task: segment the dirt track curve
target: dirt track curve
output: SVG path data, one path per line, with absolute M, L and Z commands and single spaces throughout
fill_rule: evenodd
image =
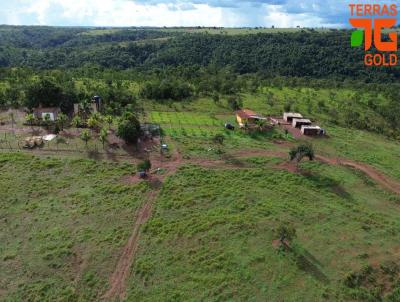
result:
M 375 181 L 375 182 L 389 190 L 395 193 L 400 194 L 400 183 L 394 180 L 383 174 L 374 168 L 366 164 L 338 158 L 334 159 L 321 156 L 316 156 L 316 159 L 323 162 L 334 165 L 340 165 L 349 167 L 353 168 L 362 172 Z
M 330 158 L 323 156 L 317 155 L 315 159 L 326 164 L 335 165 L 339 165 L 352 168 L 360 171 L 367 175 L 370 178 L 383 187 L 397 194 L 400 194 L 400 182 L 390 178 L 371 166 L 366 164 L 353 161 L 347 159 L 337 158 Z M 288 157 L 287 153 L 282 152 L 278 151 L 262 150 L 255 150 L 254 152 L 250 151 L 243 151 L 234 154 L 238 157 L 261 156 L 286 158 Z

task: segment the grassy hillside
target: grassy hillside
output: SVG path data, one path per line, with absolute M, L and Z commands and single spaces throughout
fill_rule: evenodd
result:
M 132 173 L 132 165 L 104 163 L 87 160 L 63 160 L 52 158 L 40 158 L 27 155 L 1 153 L 0 158 L 0 243 L 0 300 L 19 301 L 95 301 L 108 288 L 108 279 L 113 269 L 120 250 L 130 234 L 136 209 L 146 198 L 147 187 L 145 183 L 134 186 L 124 184 L 121 178 Z
M 382 103 L 388 102 L 382 95 L 369 93 L 358 95 L 350 89 L 336 89 L 286 88 L 263 87 L 262 92 L 242 94 L 243 108 L 248 108 L 267 116 L 281 116 L 285 106 L 290 105 L 291 110 L 300 112 L 315 123 L 326 129 L 328 135 L 328 139 L 314 139 L 300 138 L 313 143 L 319 154 L 334 157 L 342 157 L 370 164 L 386 174 L 400 180 L 400 166 L 396 164 L 399 158 L 400 146 L 399 141 L 371 132 L 354 129 L 351 123 L 357 121 L 348 113 L 355 112 L 360 115 L 357 120 L 365 122 L 364 128 L 383 127 L 391 128 L 382 117 L 367 106 L 368 100 L 373 99 Z M 239 131 L 232 132 L 224 129 L 222 125 L 226 122 L 235 123 L 235 116 L 224 97 L 217 104 L 209 98 L 200 98 L 191 102 L 173 102 L 166 104 L 147 102 L 143 105 L 146 113 L 143 120 L 160 124 L 168 138 L 179 147 L 180 151 L 189 156 L 215 156 L 215 152 L 221 150 L 227 153 L 231 153 L 237 150 L 256 148 L 280 150 L 285 152 L 289 149 L 272 143 L 277 140 L 283 140 L 294 143 L 293 137 L 285 135 L 281 130 L 277 129 L 262 135 L 249 135 Z M 223 134 L 225 138 L 224 145 L 217 148 L 211 139 L 217 134 Z M 339 115 L 333 116 L 334 110 Z
M 165 181 L 158 198 L 154 201 L 155 207 L 152 218 L 144 227 L 128 284 L 127 301 L 186 301 L 191 300 L 280 301 L 282 296 L 289 301 L 349 300 L 351 296 L 358 300 L 374 300 L 386 296 L 396 301 L 396 283 L 399 277 L 395 262 L 399 261 L 397 239 L 400 229 L 398 218 L 400 198 L 384 191 L 359 172 L 320 163 L 304 162 L 301 175 L 276 168 L 283 159 L 250 157 L 240 159 L 247 164 L 236 167 L 203 168 L 191 165 L 183 167 Z M 148 186 L 144 183 L 127 185 L 123 177 L 132 173 L 132 165 L 100 163 L 92 161 L 33 157 L 28 155 L 2 153 L 0 157 L 2 173 L 0 177 L 1 197 L 1 239 L 1 297 L 10 300 L 49 300 L 90 301 L 98 299 L 108 289 L 108 280 L 134 223 L 134 212 L 147 198 Z M 275 231 L 281 223 L 292 224 L 298 232 L 291 251 L 279 251 L 272 243 L 277 239 Z M 373 271 L 369 280 L 353 286 L 347 285 L 353 274 L 365 274 L 366 269 Z
M 187 301 L 191 300 L 226 301 L 281 301 L 282 297 L 287 301 L 327 301 L 348 300 L 350 295 L 366 298 L 369 288 L 373 302 L 373 291 L 383 279 L 371 283 L 368 289 L 362 288 L 350 289 L 342 284 L 350 273 L 359 271 L 368 264 L 377 269 L 382 264 L 399 261 L 397 239 L 400 229 L 398 199 L 393 200 L 379 189 L 369 185 L 362 176 L 346 169 L 308 163 L 303 166 L 308 176 L 297 175 L 266 166 L 250 169 L 208 170 L 190 166 L 183 168 L 166 182 L 158 199 L 153 217 L 145 227 L 138 257 L 134 265 L 134 274 L 131 279 L 128 301 Z M 272 245 L 275 230 L 281 222 L 292 223 L 296 227 L 298 235 L 293 252 L 278 252 Z M 378 296 L 390 294 L 385 291 Z
M 65 28 L 0 26 L 0 114 L 0 301 L 93 301 L 117 299 L 131 301 L 400 301 L 400 194 L 400 129 L 398 99 L 399 68 L 365 69 L 362 62 L 363 49 L 349 48 L 350 31 L 287 29 L 152 28 Z M 54 125 L 28 125 L 26 108 L 59 106 L 67 115 L 75 103 L 87 108 L 93 95 L 101 95 L 103 108 L 100 115 L 81 114 L 79 123 L 58 123 L 59 137 L 32 150 L 22 147 L 27 136 L 48 134 Z M 299 112 L 327 131 L 325 137 L 304 137 L 287 125 L 278 125 L 266 131 L 246 131 L 238 128 L 234 111 L 245 107 L 268 117 L 280 118 L 284 111 Z M 161 125 L 161 137 L 131 145 L 121 139 L 120 125 L 129 121 L 136 120 Z M 310 142 L 317 156 L 314 161 L 288 162 L 289 149 Z M 152 166 L 145 181 L 136 174 L 136 163 L 150 158 Z M 286 241 L 276 232 L 283 227 L 294 227 L 297 237 Z M 226 121 L 236 126 L 234 131 L 224 129 Z M 91 141 L 84 143 L 83 128 L 88 132 Z M 168 150 L 159 151 L 165 142 Z

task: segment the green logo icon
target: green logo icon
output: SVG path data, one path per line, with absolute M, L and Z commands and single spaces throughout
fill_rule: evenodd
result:
M 361 46 L 363 42 L 364 32 L 363 30 L 357 30 L 353 32 L 352 31 L 351 38 L 351 47 L 357 47 Z

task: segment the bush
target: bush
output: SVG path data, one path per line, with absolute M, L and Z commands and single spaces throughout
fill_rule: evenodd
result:
M 146 159 L 148 160 L 145 160 L 141 162 L 137 165 L 137 170 L 140 171 L 149 171 L 151 168 L 151 164 L 150 160 Z
M 124 116 L 122 120 L 120 122 L 117 129 L 117 136 L 123 139 L 125 142 L 130 143 L 136 144 L 141 132 L 140 131 L 140 124 L 136 117 L 131 114 L 129 114 Z
M 216 134 L 213 138 L 214 143 L 223 144 L 225 138 L 224 135 L 220 134 Z
M 305 143 L 304 144 L 300 144 L 299 146 L 292 148 L 289 152 L 290 161 L 296 159 L 297 163 L 301 161 L 303 157 L 307 157 L 311 160 L 313 160 L 315 156 L 313 147 L 311 144 Z
M 287 223 L 281 223 L 277 229 L 276 230 L 276 235 L 279 239 L 282 244 L 286 243 L 284 242 L 286 241 L 290 242 L 291 241 L 296 237 L 296 229 L 291 225 Z

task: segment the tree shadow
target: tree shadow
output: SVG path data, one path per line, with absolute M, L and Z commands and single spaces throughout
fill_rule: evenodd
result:
M 296 246 L 292 247 L 288 245 L 285 245 L 285 250 L 290 252 L 298 268 L 303 271 L 313 276 L 314 278 L 325 284 L 331 283 L 329 279 L 324 273 L 321 268 L 322 264 L 308 251 L 302 247 Z
M 245 162 L 229 154 L 223 154 L 221 157 L 224 161 L 234 166 L 238 167 L 242 167 L 242 168 L 247 166 L 249 165 Z
M 101 160 L 102 158 L 102 154 L 95 150 L 88 150 L 87 153 L 89 159 L 97 160 Z
M 128 155 L 134 157 L 134 158 L 145 159 L 141 153 L 140 154 L 140 149 L 138 144 L 130 144 L 122 143 L 120 146 L 121 149 L 125 151 Z
M 342 198 L 350 201 L 354 201 L 354 200 L 350 193 L 348 193 L 340 183 L 340 182 L 332 178 L 318 173 L 314 173 L 308 170 L 303 170 L 299 169 L 299 173 L 313 183 L 317 188 L 326 189 L 327 189 L 336 195 Z
M 107 159 L 112 161 L 114 162 L 118 162 L 118 161 L 117 157 L 115 153 L 110 151 L 110 149 L 106 147 L 105 150 Z

